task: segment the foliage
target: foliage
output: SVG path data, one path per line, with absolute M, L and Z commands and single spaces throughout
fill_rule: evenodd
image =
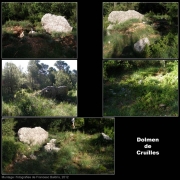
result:
M 13 120 L 15 119 L 2 119 L 2 136 L 14 136 L 15 134 L 14 130 L 14 126 L 15 126 L 17 122 L 15 121 Z
M 42 16 L 46 13 L 48 12 L 57 15 L 61 15 L 66 17 L 70 21 L 72 25 L 76 25 L 76 19 L 77 3 L 66 3 L 62 2 L 46 3 L 39 2 L 29 3 L 9 3 L 6 2 L 2 3 L 3 20 L 3 24 L 8 20 L 16 20 L 21 21 L 19 20 L 24 20 L 25 17 L 31 21 L 31 23 L 35 23 L 39 21 L 41 21 Z
M 55 79 L 56 81 L 55 85 L 56 87 L 61 86 L 67 86 L 69 91 L 70 90 L 72 89 L 72 83 L 70 78 L 69 75 L 62 70 L 60 70 L 55 74 Z
M 17 68 L 15 64 L 11 63 L 9 63 L 7 62 L 4 67 L 4 68 L 2 72 L 3 78 L 2 77 L 3 85 L 3 93 L 5 96 L 11 94 L 13 95 L 20 87 L 20 81 L 21 71 Z
M 178 56 L 177 48 L 178 44 L 178 35 L 174 35 L 171 33 L 169 33 L 160 40 L 150 46 L 149 49 L 145 49 L 145 52 L 149 55 L 145 55 L 148 57 L 157 58 L 177 58 Z
M 65 131 L 71 128 L 71 124 L 69 120 L 65 119 L 56 119 L 58 120 L 54 119 L 49 125 L 49 127 L 48 127 L 50 132 L 54 134 L 55 134 L 60 131 L 63 132 L 61 131 Z
M 2 141 L 2 153 L 3 151 L 2 155 L 2 159 L 3 159 L 2 163 L 3 167 L 7 166 L 8 164 L 12 162 L 12 161 L 15 157 L 17 149 L 18 148 L 16 144 L 14 144 L 14 140 L 13 140 L 9 138 L 3 138 Z
M 113 26 L 113 30 L 119 30 L 122 31 L 120 30 L 124 31 L 128 29 L 133 23 L 137 23 L 141 21 L 137 19 L 130 19 L 126 21 L 115 25 Z
M 63 116 L 72 115 L 70 116 L 77 115 L 77 102 L 76 97 L 69 95 L 68 94 L 69 101 L 68 99 L 63 102 L 59 102 L 55 100 L 46 99 L 39 96 L 34 93 L 29 93 L 24 89 L 21 90 L 16 92 L 14 96 L 15 100 L 12 102 L 7 104 L 3 102 L 3 107 L 2 112 L 3 116 L 59 116 L 59 115 Z
M 103 67 L 103 76 L 105 81 L 108 78 L 106 77 L 111 77 L 112 73 L 113 74 L 115 75 L 116 73 L 120 74 L 122 70 L 124 70 L 131 69 L 133 65 L 133 62 L 120 60 L 115 60 L 117 61 L 111 60 L 104 60 Z
M 106 58 L 177 58 L 178 56 L 177 45 L 178 47 L 178 38 L 177 34 L 178 34 L 177 22 L 178 18 L 177 15 L 178 3 L 156 3 L 156 7 L 153 3 L 118 3 L 103 3 L 104 12 L 105 12 L 103 19 L 103 32 L 104 36 L 103 43 L 103 57 Z M 109 24 L 108 20 L 108 16 L 110 12 L 116 10 L 124 11 L 131 10 L 136 10 L 144 15 L 143 22 L 137 20 L 128 20 L 125 22 L 114 25 L 112 29 L 106 30 Z M 134 49 L 134 44 L 139 40 L 146 37 L 150 40 L 150 46 L 146 46 L 142 52 L 136 52 Z
M 106 78 L 106 82 L 104 82 L 104 115 L 108 115 L 134 116 L 178 116 L 178 60 L 139 60 L 135 61 L 131 61 L 132 68 L 128 70 L 122 70 L 122 72 L 118 74 L 118 72 L 113 72 L 113 68 L 111 73 Z M 114 79 L 113 84 L 111 81 L 112 76 Z M 163 107 L 160 106 L 164 103 Z M 121 101 L 118 100 L 121 99 Z
M 97 128 L 97 133 L 95 132 L 90 134 L 88 133 L 84 133 L 78 130 L 74 130 L 72 131 L 70 126 L 71 124 L 70 118 L 50 119 L 20 118 L 16 118 L 17 122 L 15 130 L 16 132 L 20 128 L 25 126 L 30 127 L 40 126 L 44 128 L 49 132 L 49 138 L 47 142 L 51 139 L 56 139 L 56 147 L 60 147 L 60 152 L 50 152 L 52 153 L 45 152 L 43 147 L 37 146 L 32 146 L 30 147 L 26 144 L 19 142 L 17 138 L 15 141 L 14 136 L 3 136 L 2 156 L 3 168 L 3 172 L 7 174 L 11 173 L 12 174 L 42 174 L 44 170 L 50 174 L 90 174 L 99 174 L 103 173 L 112 174 L 114 173 L 114 141 L 106 141 L 102 139 L 100 132 L 106 133 L 113 138 L 114 122 L 114 118 L 87 118 L 85 122 L 89 121 L 88 125 L 89 130 Z M 76 122 L 79 126 L 83 124 L 85 118 L 77 118 L 75 124 Z M 98 132 L 99 127 L 99 123 L 92 124 L 96 122 L 101 122 L 102 131 Z M 37 160 L 32 160 L 29 156 L 32 154 L 37 157 Z M 26 155 L 28 159 L 22 159 L 21 155 Z M 13 166 L 13 169 L 8 167 Z
M 2 49 L 2 56 L 5 58 L 51 58 L 76 58 L 77 56 L 76 48 L 77 30 L 77 3 L 70 2 L 66 3 L 62 2 L 49 2 L 47 3 L 41 2 L 17 3 L 15 2 L 3 2 L 2 5 L 2 28 L 3 28 L 2 32 L 3 37 L 2 40 L 3 44 Z M 60 33 L 56 33 L 48 34 L 42 26 L 41 21 L 42 17 L 47 13 L 64 16 L 73 28 L 71 33 Z M 17 28 L 16 26 L 24 31 L 24 37 L 20 39 L 19 36 L 20 31 L 18 32 L 13 30 Z M 28 34 L 32 27 L 37 33 L 32 35 Z M 58 39 L 61 38 L 61 40 Z
M 2 81 L 3 87 L 2 85 L 3 105 L 3 113 L 11 116 L 11 115 L 15 113 L 20 114 L 24 114 L 22 113 L 28 114 L 32 113 L 32 115 L 38 113 L 42 112 L 43 107 L 40 103 L 42 102 L 42 98 L 38 95 L 40 91 L 39 90 L 44 88 L 50 85 L 61 86 L 68 86 L 69 92 L 66 101 L 70 103 L 77 104 L 77 98 L 76 100 L 77 94 L 76 90 L 77 88 L 77 70 L 70 71 L 68 64 L 63 61 L 57 61 L 57 67 L 60 69 L 58 70 L 43 63 L 40 63 L 40 60 L 30 60 L 28 64 L 28 72 L 24 73 L 20 67 L 16 67 L 16 65 L 12 63 L 7 63 L 2 71 Z M 33 101 L 36 101 L 39 105 L 35 108 Z M 47 105 L 47 107 L 52 107 L 52 103 L 51 105 Z M 47 113 L 50 111 L 48 109 Z M 57 110 L 58 109 L 52 109 Z
M 139 3 L 128 3 L 130 2 L 123 3 L 115 2 L 117 3 L 113 2 L 114 3 L 110 2 L 103 2 L 103 16 L 109 15 L 108 14 L 112 11 L 126 11 L 130 9 L 133 10 L 137 10 Z

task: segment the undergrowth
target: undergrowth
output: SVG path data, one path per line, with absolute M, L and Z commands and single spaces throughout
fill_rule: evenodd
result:
M 73 94 L 69 94 L 68 97 L 68 101 L 65 101 L 59 102 L 55 99 L 47 99 L 40 96 L 34 93 L 29 93 L 24 90 L 23 90 L 16 92 L 16 93 L 13 100 L 9 102 L 2 102 L 2 112 L 3 116 L 70 116 L 76 116 L 77 114 L 77 109 L 76 96 Z
M 175 60 L 166 63 L 165 67 L 161 65 L 155 66 L 150 65 L 145 67 L 133 68 L 128 71 L 127 70 L 122 72 L 118 75 L 112 76 L 108 76 L 107 81 L 104 85 L 104 116 L 165 116 L 178 116 L 178 62 Z

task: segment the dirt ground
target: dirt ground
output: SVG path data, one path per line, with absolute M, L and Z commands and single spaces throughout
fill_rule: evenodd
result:
M 6 29 L 8 33 L 2 35 L 2 54 L 3 58 L 64 58 L 76 58 L 77 56 L 77 46 L 76 37 L 72 35 L 70 35 L 63 37 L 53 38 L 49 35 L 43 36 L 34 36 L 26 34 L 23 38 L 20 38 L 19 35 L 22 31 L 22 28 L 19 27 L 15 28 L 9 27 Z

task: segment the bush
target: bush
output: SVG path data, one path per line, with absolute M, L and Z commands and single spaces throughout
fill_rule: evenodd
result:
M 47 113 L 47 109 L 43 106 L 47 105 L 42 103 L 42 99 L 40 98 L 38 98 L 34 95 L 30 93 L 27 93 L 27 91 L 23 89 L 15 93 L 16 104 L 21 110 L 22 114 L 20 115 L 29 116 L 33 116 L 40 115 L 38 116 L 45 114 L 43 113 Z M 48 105 L 50 106 L 50 102 Z M 36 105 L 35 103 L 36 101 Z
M 65 131 L 71 129 L 71 122 L 66 119 L 59 119 L 55 120 L 55 119 L 50 123 L 49 127 L 49 131 L 53 133 L 53 134 L 56 133 L 60 131 Z
M 105 126 L 104 129 L 104 133 L 110 137 L 110 138 L 114 139 L 114 127 L 109 127 Z
M 150 56 L 152 58 L 177 58 L 178 56 L 178 49 L 177 51 L 178 43 L 178 36 L 176 35 L 171 34 L 173 33 L 169 33 L 160 40 L 150 46 Z M 149 52 L 147 52 L 148 53 L 149 55 Z
M 16 126 L 16 123 L 18 122 L 14 121 L 14 119 L 3 119 L 2 122 L 2 136 L 14 136 L 15 134 L 14 129 L 13 131 L 15 124 Z
M 10 163 L 12 162 L 15 157 L 17 150 L 18 146 L 16 145 L 14 141 L 8 138 L 6 138 L 2 140 L 2 163 L 3 167 L 4 167 Z

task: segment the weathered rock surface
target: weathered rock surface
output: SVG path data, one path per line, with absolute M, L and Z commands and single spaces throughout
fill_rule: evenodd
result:
M 48 98 L 54 98 L 61 99 L 66 97 L 68 92 L 68 90 L 67 86 L 61 86 L 57 87 L 51 86 L 47 86 L 47 87 L 41 90 L 41 95 Z
M 142 52 L 143 51 L 146 44 L 149 45 L 150 45 L 150 42 L 148 38 L 145 38 L 141 39 L 134 44 L 134 49 L 138 52 Z
M 47 143 L 44 147 L 45 151 L 50 152 L 54 151 L 58 152 L 60 149 L 61 148 L 55 147 L 55 145 L 56 139 L 51 139 L 49 143 Z
M 31 159 L 36 160 L 37 160 L 37 157 L 35 155 L 31 154 L 30 157 Z
M 70 25 L 66 19 L 62 16 L 58 16 L 48 13 L 46 14 L 42 17 L 41 22 L 43 27 L 46 31 L 46 32 L 50 33 L 55 32 L 62 32 L 66 33 L 71 32 L 73 28 Z
M 134 10 L 130 10 L 126 11 L 113 11 L 109 14 L 108 19 L 109 22 L 114 23 L 121 23 L 126 21 L 130 19 L 137 19 L 142 20 L 144 16 L 145 15 L 143 15 L 138 12 Z
M 113 29 L 114 25 L 117 24 L 122 23 L 128 20 L 133 19 L 137 19 L 142 20 L 144 16 L 145 15 L 143 15 L 138 12 L 134 10 L 129 10 L 127 11 L 113 11 L 109 14 L 108 19 L 108 20 L 111 24 L 107 27 L 107 35 L 110 35 L 110 30 Z
M 20 128 L 18 131 L 18 136 L 20 141 L 24 143 L 26 143 L 30 145 L 39 145 L 43 144 L 48 137 L 48 132 L 43 129 L 44 128 L 38 127 L 32 128 L 22 127 L 24 128 Z
M 108 140 L 112 140 L 109 136 L 104 133 L 101 133 L 103 137 L 103 139 Z

